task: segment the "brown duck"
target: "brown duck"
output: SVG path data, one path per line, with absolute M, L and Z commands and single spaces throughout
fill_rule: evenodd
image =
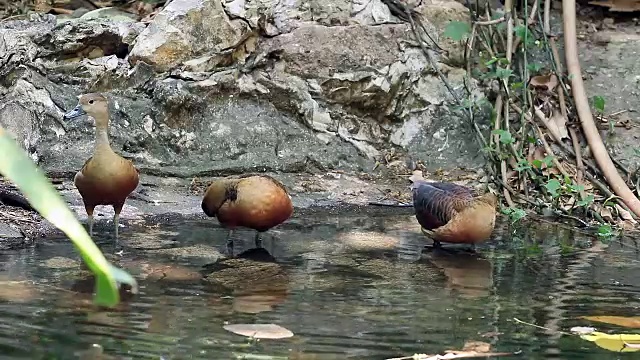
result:
M 233 253 L 233 243 L 231 237 L 233 229 L 240 227 L 250 228 L 256 230 L 255 242 L 256 246 L 260 247 L 260 234 L 286 221 L 293 214 L 293 207 L 290 196 L 283 184 L 270 176 L 258 174 L 246 174 L 238 176 L 232 176 L 214 181 L 206 191 L 202 203 L 202 208 L 205 214 L 210 217 L 216 217 L 222 226 L 229 229 L 229 233 L 227 237 L 227 245 L 229 252 Z
M 434 247 L 441 247 L 441 242 L 471 244 L 483 242 L 490 237 L 495 225 L 497 198 L 493 193 L 487 193 L 477 197 L 472 190 L 466 187 L 446 182 L 429 182 L 422 180 L 414 180 L 412 186 L 414 207 L 417 220 L 422 228 L 422 232 L 434 240 Z
M 82 95 L 79 99 L 79 103 L 75 108 L 64 115 L 64 120 L 70 120 L 86 114 L 95 120 L 95 143 L 93 156 L 88 159 L 80 171 L 75 175 L 74 182 L 83 200 L 88 217 L 89 232 L 93 236 L 93 216 L 94 208 L 98 205 L 112 205 L 115 213 L 113 220 L 115 228 L 115 235 L 118 239 L 119 215 L 128 196 L 132 193 L 139 183 L 139 174 L 132 162 L 120 156 L 113 151 L 110 145 L 108 135 L 109 119 L 108 100 L 101 94 L 93 93 Z

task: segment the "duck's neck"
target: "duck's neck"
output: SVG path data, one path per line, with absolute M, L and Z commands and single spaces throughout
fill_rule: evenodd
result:
M 96 154 L 103 153 L 107 153 L 113 152 L 110 146 L 109 140 L 108 129 L 108 119 L 96 119 L 95 136 L 95 146 L 94 151 Z

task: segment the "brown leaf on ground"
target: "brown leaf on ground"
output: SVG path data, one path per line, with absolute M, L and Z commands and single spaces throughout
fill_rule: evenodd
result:
M 547 75 L 540 75 L 531 77 L 529 85 L 534 88 L 540 90 L 549 91 L 553 91 L 557 87 L 558 83 L 558 79 L 555 74 L 551 74 Z
M 568 138 L 568 131 L 566 125 L 567 120 L 558 109 L 553 109 L 552 116 L 545 121 L 545 124 L 549 131 L 553 133 L 555 139 L 561 139 Z
M 619 204 L 615 204 L 616 208 L 621 218 L 626 221 L 631 223 L 632 224 L 636 224 L 637 222 L 633 217 L 630 212 L 621 207 Z

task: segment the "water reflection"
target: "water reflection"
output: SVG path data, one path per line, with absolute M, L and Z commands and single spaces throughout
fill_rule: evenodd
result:
M 461 348 L 468 340 L 491 342 L 495 351 L 523 351 L 527 359 L 605 359 L 617 356 L 578 339 L 559 336 L 557 332 L 578 325 L 593 325 L 578 317 L 585 315 L 633 316 L 640 305 L 640 255 L 630 238 L 607 245 L 558 225 L 512 228 L 502 223 L 491 241 L 477 248 L 477 252 L 424 250 L 425 241 L 411 214 L 364 214 L 350 215 L 320 214 L 295 218 L 263 237 L 264 249 L 253 249 L 253 238 L 237 230 L 236 257 L 230 259 L 223 256 L 226 232 L 206 220 L 133 227 L 122 233 L 121 242 L 98 241 L 111 261 L 131 271 L 140 280 L 140 293 L 134 296 L 123 289 L 123 303 L 114 309 L 100 309 L 91 303 L 93 280 L 68 242 L 51 239 L 33 249 L 0 253 L 0 354 L 7 359 L 30 358 L 156 358 L 233 358 L 243 355 L 304 359 L 383 358 Z M 255 343 L 223 330 L 224 323 L 274 323 L 290 329 L 297 335 L 287 340 L 265 340 Z M 548 331 L 513 323 L 514 317 L 552 329 Z M 599 328 L 621 330 L 605 324 L 596 324 Z

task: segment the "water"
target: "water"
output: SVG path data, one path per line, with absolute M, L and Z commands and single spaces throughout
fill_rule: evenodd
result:
M 183 221 L 169 220 L 145 225 L 132 224 L 122 231 L 117 245 L 111 237 L 111 222 L 97 224 L 95 240 L 112 261 L 136 274 L 140 284 L 140 293 L 112 310 L 99 309 L 90 304 L 91 281 L 70 242 L 47 238 L 35 248 L 1 253 L 0 263 L 0 359 L 382 359 L 419 353 L 436 354 L 448 349 L 461 349 L 467 340 L 490 343 L 493 351 L 521 351 L 525 359 L 615 359 L 635 356 L 610 352 L 576 337 L 558 335 L 574 326 L 596 326 L 599 330 L 631 333 L 635 330 L 589 322 L 579 317 L 589 315 L 637 316 L 640 303 L 640 256 L 631 238 L 604 244 L 559 226 L 539 224 L 534 227 L 512 228 L 503 223 L 496 231 L 493 240 L 478 248 L 477 254 L 422 251 L 424 241 L 411 214 L 378 213 L 304 214 L 263 235 L 263 246 L 277 262 L 218 259 L 224 249 L 226 233 L 212 220 Z M 226 323 L 275 323 L 292 331 L 296 335 L 289 339 L 252 341 L 222 329 Z M 237 231 L 233 235 L 236 255 L 253 247 L 253 232 Z M 514 322 L 514 318 L 549 328 L 544 330 Z M 199 271 L 205 269 L 207 280 L 202 279 Z

